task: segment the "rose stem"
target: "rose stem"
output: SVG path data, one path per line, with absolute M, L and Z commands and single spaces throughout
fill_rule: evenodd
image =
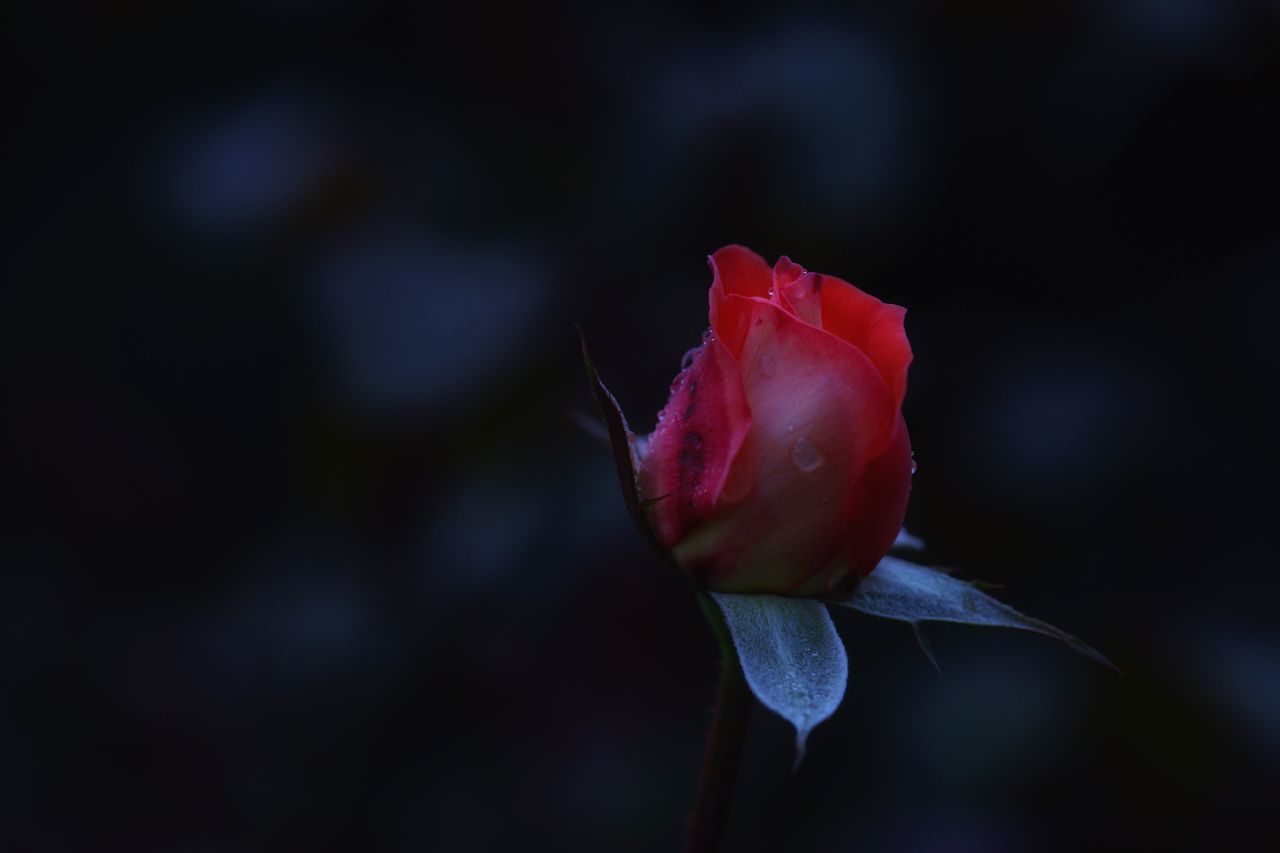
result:
M 690 818 L 685 853 L 712 853 L 719 850 L 728 816 L 751 700 L 738 657 L 720 609 L 708 594 L 698 592 L 698 599 L 704 613 L 718 640 L 721 654 L 721 677 L 715 706 L 708 730 L 694 807 Z

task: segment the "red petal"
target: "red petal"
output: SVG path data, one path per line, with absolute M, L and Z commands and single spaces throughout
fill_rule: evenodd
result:
M 710 293 L 710 320 L 713 331 L 725 344 L 733 356 L 737 357 L 746 333 L 746 316 L 738 303 L 726 301 L 730 295 L 768 299 L 773 279 L 769 266 L 759 255 L 739 245 L 727 245 L 708 257 L 714 275 Z
M 826 276 L 822 288 L 822 321 L 824 329 L 850 343 L 866 354 L 876 368 L 892 395 L 896 407 L 900 407 L 906 390 L 908 368 L 912 360 L 912 353 L 903 324 L 906 311 L 901 307 L 883 302 L 838 278 Z
M 805 274 L 805 269 L 792 261 L 786 256 L 780 256 L 773 269 L 773 279 L 775 289 L 780 290 L 800 277 Z
M 773 271 L 773 279 L 772 302 L 778 305 L 812 325 L 820 326 L 821 316 L 821 299 L 819 291 L 821 276 L 811 276 L 800 266 L 794 263 L 786 256 L 781 256 L 775 265 Z
M 671 548 L 697 523 L 708 516 L 717 505 L 735 459 L 739 456 L 751 427 L 752 416 L 746 400 L 737 363 L 719 340 L 711 339 L 697 351 L 690 366 L 676 378 L 671 395 L 641 459 L 641 487 L 647 501 L 653 501 L 648 515 L 663 547 Z
M 854 579 L 870 574 L 889 550 L 902 527 L 908 503 L 912 478 L 912 457 L 909 437 L 904 420 L 899 413 L 893 437 L 889 444 L 864 470 L 862 474 L 853 484 L 849 498 L 849 522 L 844 535 L 844 546 L 836 560 L 826 569 L 790 591 L 791 596 L 809 597 L 825 595 L 847 578 Z
M 845 561 L 856 574 L 864 577 L 870 573 L 889 550 L 903 525 L 912 482 L 912 455 L 909 435 L 903 417 L 899 412 L 895 432 L 888 446 L 865 470 L 855 484 L 851 498 L 851 522 L 846 532 Z
M 825 276 L 815 273 L 806 273 L 798 278 L 781 286 L 778 290 L 783 306 L 810 325 L 822 328 L 822 290 Z
M 715 589 L 728 592 L 786 592 L 825 568 L 844 546 L 852 507 L 852 486 L 892 439 L 897 413 L 883 381 L 867 357 L 847 343 L 769 303 L 732 295 L 725 300 L 751 319 L 740 359 L 742 382 L 752 414 L 753 490 L 736 506 L 722 508 L 718 518 L 676 546 L 677 559 Z

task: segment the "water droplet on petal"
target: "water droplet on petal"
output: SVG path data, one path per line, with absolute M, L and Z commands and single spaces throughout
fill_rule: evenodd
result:
M 914 452 L 912 452 L 911 467 L 910 472 L 913 477 L 917 471 L 917 463 L 914 457 Z
M 759 358 L 758 365 L 758 371 L 761 376 L 767 378 L 776 374 L 777 370 L 777 364 L 775 359 L 768 354 L 764 354 Z
M 696 347 L 687 351 L 682 358 L 681 365 L 681 370 L 688 370 L 691 366 L 696 355 L 700 348 L 701 347 Z
M 791 450 L 791 457 L 793 464 L 801 471 L 805 473 L 813 472 L 823 465 L 825 460 L 821 452 L 810 440 L 802 437 L 796 441 Z

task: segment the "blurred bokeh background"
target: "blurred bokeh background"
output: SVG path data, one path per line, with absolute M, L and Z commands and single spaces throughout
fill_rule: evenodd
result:
M 572 325 L 580 322 L 635 426 L 649 429 L 684 352 L 706 327 L 707 253 L 730 241 L 840 276 L 906 308 L 916 358 L 905 408 L 919 463 L 908 526 L 929 542 L 928 560 L 1004 585 L 1003 598 L 1092 642 L 1120 664 L 1122 678 L 1032 635 L 933 627 L 939 675 L 900 625 L 837 613 L 852 661 L 848 697 L 793 776 L 788 726 L 760 709 L 753 716 L 730 834 L 731 851 L 1280 850 L 1280 626 L 1265 403 L 1276 391 L 1279 230 L 1280 3 L 1257 0 L 833 4 L 375 4 L 265 0 L 195 6 L 141 2 L 9 4 L 3 33 L 8 103 L 2 340 L 4 462 L 0 820 L 11 850 L 670 850 L 679 846 L 714 688 L 715 647 L 695 605 L 660 568 L 628 523 L 606 451 L 572 424 L 570 412 L 591 410 Z

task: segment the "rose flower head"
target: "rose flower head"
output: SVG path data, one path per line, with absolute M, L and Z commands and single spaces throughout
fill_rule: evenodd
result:
M 657 541 L 701 587 L 722 592 L 817 596 L 845 588 L 875 568 L 902 528 L 914 465 L 901 409 L 912 352 L 903 327 L 905 309 L 882 302 L 839 278 L 807 271 L 783 257 L 771 268 L 758 254 L 732 244 L 710 256 L 713 279 L 710 291 L 710 330 L 676 378 L 656 428 L 641 448 L 638 477 L 647 519 Z

